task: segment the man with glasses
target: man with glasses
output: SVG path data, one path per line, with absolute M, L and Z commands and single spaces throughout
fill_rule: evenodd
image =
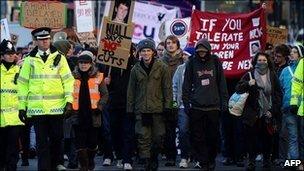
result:
M 37 45 L 29 54 L 25 59 L 18 78 L 19 114 L 20 121 L 27 123 L 28 119 L 33 120 L 36 133 L 38 158 L 38 170 L 64 170 L 65 168 L 60 164 L 63 155 L 61 145 L 63 138 L 63 113 L 67 110 L 71 110 L 72 106 L 71 103 L 73 100 L 72 94 L 73 90 L 74 79 L 69 68 L 66 58 L 58 52 L 56 48 L 51 45 L 51 35 L 50 37 L 51 28 L 43 27 L 32 30 L 32 35 L 37 43 Z
M 187 64 L 184 75 L 183 92 L 182 98 L 183 100 L 185 111 L 188 115 L 190 120 L 189 124 L 190 126 L 190 136 L 192 139 L 195 160 L 197 161 L 194 167 L 204 170 L 215 170 L 215 160 L 218 148 L 219 132 L 219 125 L 220 113 L 228 110 L 227 104 L 228 96 L 226 82 L 221 64 L 217 56 L 211 54 L 211 47 L 209 42 L 205 39 L 200 39 L 195 46 L 195 53 L 194 58 L 191 58 Z

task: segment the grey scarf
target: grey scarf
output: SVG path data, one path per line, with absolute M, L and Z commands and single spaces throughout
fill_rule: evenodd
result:
M 258 101 L 260 109 L 259 112 L 259 117 L 261 117 L 264 115 L 266 115 L 266 112 L 270 110 L 268 109 L 271 109 L 272 105 L 271 92 L 272 94 L 271 85 L 270 77 L 270 73 L 269 68 L 266 73 L 266 83 L 264 83 L 261 77 L 262 76 L 259 72 L 255 70 L 254 72 L 254 76 L 256 80 L 257 85 L 260 87 L 259 92 L 259 97 Z

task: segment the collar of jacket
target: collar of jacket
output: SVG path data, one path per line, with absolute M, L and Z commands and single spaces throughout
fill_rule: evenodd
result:
M 157 70 L 161 67 L 161 63 L 163 63 L 159 60 L 157 59 L 153 59 L 155 60 L 150 72 L 150 76 L 152 72 L 153 73 L 156 69 Z M 135 65 L 137 66 L 137 70 L 138 70 L 144 74 L 145 75 L 147 75 L 144 69 L 141 67 L 140 62 L 137 62 Z
M 180 49 L 178 49 L 173 55 L 168 52 L 169 51 L 164 50 L 163 61 L 167 63 L 169 65 L 174 65 L 178 63 L 180 63 L 180 61 L 183 61 L 182 56 L 182 50 Z
M 93 65 L 92 66 L 89 70 L 88 72 L 90 72 L 88 74 L 90 78 L 92 78 L 96 76 L 98 72 L 98 68 Z M 79 68 L 80 67 L 76 66 L 73 72 L 73 75 L 75 79 L 80 79 L 81 76 L 79 72 Z
M 36 46 L 29 54 L 29 56 L 34 57 L 35 57 L 38 52 L 38 46 Z M 50 48 L 50 52 L 51 54 L 56 52 L 58 50 L 53 46 L 51 44 Z

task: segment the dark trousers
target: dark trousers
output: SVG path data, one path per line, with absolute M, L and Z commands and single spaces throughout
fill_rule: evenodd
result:
M 134 140 L 135 136 L 135 116 L 128 116 L 126 112 L 126 109 L 115 109 L 117 110 L 113 110 L 109 111 L 111 124 L 111 131 L 113 146 L 116 156 L 118 160 L 123 159 L 124 164 L 125 163 L 132 163 L 132 158 L 134 150 L 134 146 L 135 142 Z
M 167 156 L 167 160 L 171 161 L 175 161 L 176 159 L 177 152 L 176 143 L 176 134 L 177 120 L 177 116 L 178 112 L 179 111 L 175 110 L 168 113 L 164 113 L 165 118 L 165 132 L 166 130 L 165 139 L 165 145 L 164 143 L 166 158 Z
M 254 161 L 259 151 L 261 151 L 263 155 L 264 160 L 266 160 L 270 159 L 270 155 L 272 148 L 272 135 L 269 134 L 267 130 L 266 125 L 264 118 L 259 118 L 253 126 L 251 126 L 245 125 L 245 131 L 247 148 L 249 155 L 249 160 L 250 160 Z M 259 146 L 259 145 L 261 145 L 260 149 Z
M 99 129 L 98 127 L 94 127 L 91 125 L 73 125 L 73 126 L 75 133 L 75 142 L 76 150 L 82 149 L 86 149 L 95 150 L 97 146 L 98 142 L 98 133 Z
M 215 163 L 215 159 L 217 154 L 218 149 L 219 135 L 219 111 L 204 111 L 193 109 L 191 109 L 190 114 L 190 133 L 193 145 L 192 145 L 195 157 L 195 159 L 201 163 L 201 164 L 205 165 L 209 163 L 211 164 Z
M 38 170 L 55 170 L 57 165 L 62 163 L 63 150 L 62 146 L 63 138 L 63 116 L 61 115 L 47 115 L 45 116 L 37 116 L 33 118 L 36 135 L 37 148 L 38 164 Z
M 241 119 L 237 117 L 232 115 L 227 111 L 227 112 L 222 113 L 221 118 L 222 123 L 221 128 L 223 139 L 223 148 L 224 146 L 223 155 L 225 157 L 230 158 L 234 160 L 242 159 L 245 153 L 245 140 L 243 132 L 244 128 L 244 126 Z
M 10 126 L 8 127 L 0 128 L 0 138 L 1 136 L 0 143 L 0 170 L 10 171 L 14 171 L 17 169 L 18 155 L 19 149 L 18 144 L 18 140 L 20 132 L 20 128 L 21 130 L 22 126 Z
M 32 124 L 31 123 L 27 123 L 24 127 L 21 128 L 20 133 L 20 137 L 22 149 L 21 148 L 22 152 L 22 156 L 21 154 L 22 160 L 28 160 L 29 156 L 29 152 L 30 136 L 30 132 Z
M 104 153 L 103 159 L 108 158 L 112 160 L 113 160 L 113 149 L 112 142 L 111 131 L 110 120 L 110 116 L 108 110 L 108 106 L 105 106 L 102 112 L 102 125 L 101 129 L 103 141 L 103 145 Z

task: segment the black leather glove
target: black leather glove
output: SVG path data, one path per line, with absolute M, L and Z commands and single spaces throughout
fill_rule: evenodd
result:
M 72 111 L 73 110 L 72 105 L 70 102 L 67 102 L 65 108 L 64 109 L 64 113 L 66 113 L 68 111 Z
M 290 108 L 290 113 L 295 114 L 293 115 L 297 115 L 298 111 L 298 106 L 296 105 L 291 105 Z
M 24 110 L 19 110 L 19 115 L 18 115 L 20 120 L 22 121 L 20 122 L 26 123 L 27 119 L 26 111 Z

